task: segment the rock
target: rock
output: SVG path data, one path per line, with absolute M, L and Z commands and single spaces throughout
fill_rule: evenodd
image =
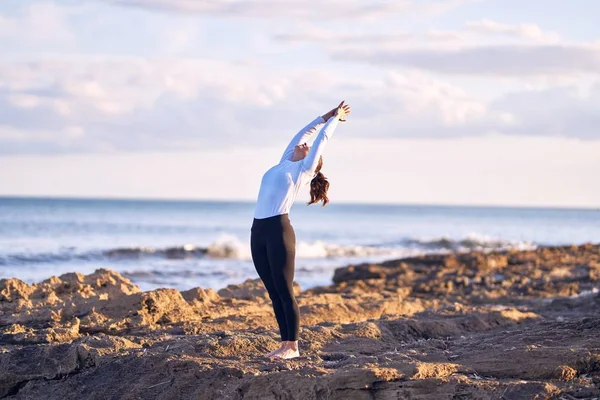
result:
M 11 279 L 0 279 L 0 302 L 15 302 L 18 300 L 24 300 L 28 298 L 35 289 L 24 282 L 15 278 Z
M 237 285 L 229 285 L 225 288 L 219 290 L 217 293 L 221 298 L 228 299 L 255 300 L 257 299 L 264 300 L 269 300 L 268 294 L 264 285 L 260 279 L 247 279 L 244 283 Z M 295 282 L 293 282 L 294 294 L 296 297 L 300 292 L 300 286 Z
M 22 387 L 29 382 L 37 380 L 51 380 L 66 376 L 74 371 L 78 368 L 78 362 L 77 347 L 69 344 L 62 344 L 54 346 L 29 346 L 6 353 L 0 354 L 0 397 L 17 394 Z
M 199 306 L 198 303 L 202 304 L 207 305 L 212 302 L 215 302 L 219 300 L 218 294 L 212 289 L 194 288 L 180 293 L 185 300 L 193 305 Z
M 333 282 L 338 283 L 346 281 L 354 281 L 372 279 L 380 279 L 385 277 L 389 272 L 382 268 L 377 266 L 371 265 L 360 265 L 358 266 L 349 266 L 345 268 L 341 269 L 336 269 L 334 273 Z
M 600 397 L 600 296 L 595 272 L 600 264 L 600 246 L 586 245 L 491 253 L 443 254 L 338 268 L 333 284 L 301 292 L 297 284 L 294 288 L 301 313 L 300 358 L 273 361 L 262 356 L 279 345 L 279 334 L 268 296 L 259 278 L 218 290 L 196 288 L 182 292 L 170 288 L 144 292 L 116 272 L 103 269 L 88 275 L 70 273 L 31 286 L 17 279 L 0 279 L 0 397 L 15 399 L 119 398 L 128 399 L 345 399 L 403 398 L 434 399 L 457 398 L 500 399 L 535 398 L 544 399 Z

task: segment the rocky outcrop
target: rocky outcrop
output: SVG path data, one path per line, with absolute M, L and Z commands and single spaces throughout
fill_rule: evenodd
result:
M 326 289 L 334 292 L 356 287 L 355 282 L 363 282 L 361 288 L 377 292 L 402 290 L 405 295 L 418 298 L 437 298 L 471 304 L 498 303 L 514 305 L 531 300 L 539 300 L 561 296 L 572 296 L 587 291 L 597 289 L 600 278 L 600 257 L 597 246 L 589 244 L 581 246 L 544 248 L 528 251 L 519 251 L 513 250 L 490 254 L 474 253 L 443 255 L 431 255 L 386 262 L 379 265 L 365 264 L 336 269 L 333 279 L 335 284 Z
M 431 399 L 589 399 L 600 396 L 600 246 L 545 247 L 534 251 L 437 255 L 403 259 L 375 265 L 358 265 L 337 269 L 333 285 L 302 291 L 296 286 L 301 314 L 300 359 L 274 361 L 262 356 L 278 345 L 278 333 L 269 298 L 259 280 L 251 280 L 219 290 L 197 288 L 183 292 L 168 288 L 144 292 L 118 273 L 103 269 L 89 275 L 68 274 L 30 285 L 16 279 L 0 280 L 0 397 L 16 399 L 113 399 L 375 399 L 398 398 Z

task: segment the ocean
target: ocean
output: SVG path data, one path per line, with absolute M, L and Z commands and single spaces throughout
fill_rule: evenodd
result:
M 249 241 L 254 205 L 249 202 L 181 201 L 33 198 L 0 197 L 0 278 L 16 277 L 30 283 L 68 272 L 90 273 L 99 267 L 115 270 L 128 277 L 144 291 L 165 286 L 183 290 L 195 287 L 219 289 L 257 276 L 250 257 Z M 292 208 L 290 216 L 297 238 L 296 280 L 304 290 L 317 285 L 330 284 L 335 268 L 365 262 L 374 262 L 427 253 L 479 250 L 488 251 L 507 248 L 528 249 L 543 245 L 562 245 L 600 242 L 600 210 L 585 209 L 513 208 L 403 205 L 333 204 L 324 207 L 297 202 Z

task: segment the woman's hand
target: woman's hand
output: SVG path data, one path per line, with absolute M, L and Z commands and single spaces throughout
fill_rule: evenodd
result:
M 351 107 L 342 101 L 339 106 L 335 109 L 335 114 L 339 119 L 341 121 L 346 121 L 346 117 L 351 113 Z
M 350 114 L 350 106 L 346 105 L 345 106 L 343 101 L 341 102 L 339 106 L 336 107 L 331 110 L 322 116 L 323 120 L 326 121 L 335 116 L 338 115 L 338 110 L 341 106 L 344 110 L 345 114 L 344 113 L 344 118 L 340 118 L 341 121 L 345 121 L 345 116 L 349 114 Z

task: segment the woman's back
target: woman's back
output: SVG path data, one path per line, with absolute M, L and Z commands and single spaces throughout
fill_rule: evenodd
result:
M 257 200 L 254 217 L 260 219 L 283 214 L 287 214 L 294 202 L 300 187 L 309 182 L 310 175 L 301 168 L 300 162 L 294 162 L 289 160 L 285 160 L 271 168 L 263 175 Z

